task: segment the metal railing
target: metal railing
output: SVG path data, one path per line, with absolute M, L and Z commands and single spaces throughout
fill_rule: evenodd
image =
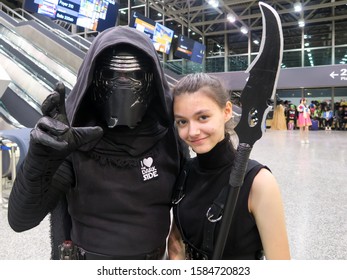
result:
M 16 144 L 9 141 L 6 141 L 6 139 L 0 139 L 0 195 L 0 204 L 3 208 L 7 208 L 8 198 L 14 181 L 16 177 L 16 169 L 17 159 L 16 161 L 17 146 Z M 9 153 L 9 164 L 7 172 L 6 171 L 3 175 L 3 153 Z M 6 142 L 4 141 L 8 142 L 10 143 L 4 143 Z M 6 184 L 3 183 L 6 182 Z

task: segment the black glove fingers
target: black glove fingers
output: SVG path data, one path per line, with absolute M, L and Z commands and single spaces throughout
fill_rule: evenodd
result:
M 66 124 L 68 124 L 67 115 L 66 117 L 65 100 L 65 87 L 63 83 L 62 82 L 58 82 L 55 87 L 53 92 L 46 98 L 42 104 L 41 109 L 44 116 L 48 116 L 52 118 L 56 119 Z
M 36 129 L 39 129 L 44 132 L 50 135 L 55 136 L 60 136 L 64 134 L 69 130 L 69 126 L 63 123 L 58 120 L 48 117 L 43 117 L 37 122 L 35 130 Z
M 37 128 L 36 128 L 31 131 L 31 141 L 36 144 L 40 144 L 51 148 L 62 152 L 63 151 L 68 149 L 68 145 L 66 141 L 60 141 L 57 136 L 52 136 Z
M 60 96 L 59 101 L 59 113 L 65 115 L 66 117 L 65 100 L 65 86 L 62 82 L 58 82 L 56 85 L 55 90 L 59 95 Z
M 60 96 L 58 92 L 54 92 L 49 95 L 46 98 L 43 102 L 41 108 L 41 110 L 44 116 L 49 116 L 53 118 L 54 117 L 58 114 L 58 110 L 56 109 L 60 106 L 59 105 Z

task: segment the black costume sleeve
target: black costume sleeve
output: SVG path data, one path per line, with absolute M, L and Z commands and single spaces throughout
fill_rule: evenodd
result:
M 73 184 L 74 179 L 72 165 L 70 160 L 66 159 L 64 161 L 48 157 L 44 148 L 39 150 L 32 146 L 29 150 L 25 160 L 21 166 L 15 181 L 9 198 L 8 213 L 8 220 L 12 229 L 17 232 L 21 232 L 32 228 L 38 225 L 57 204 L 61 197 L 65 193 L 70 189 Z

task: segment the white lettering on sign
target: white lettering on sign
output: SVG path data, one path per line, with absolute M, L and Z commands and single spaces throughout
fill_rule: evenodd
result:
M 73 18 L 67 15 L 65 15 L 64 18 L 64 20 L 71 22 L 75 21 L 74 20 Z
M 73 22 L 74 22 L 74 19 L 71 17 L 67 15 L 62 14 L 58 12 L 56 15 L 56 17 L 62 19 L 66 21 Z
M 340 68 L 340 73 L 335 73 L 335 71 L 331 72 L 329 76 L 333 79 L 335 79 L 335 77 L 340 77 L 341 80 L 347 80 L 347 69 L 345 68 L 341 69 Z
M 57 13 L 56 17 L 62 19 L 64 19 L 64 15 L 63 15 L 59 13 Z
M 72 3 L 67 3 L 61 0 L 59 2 L 59 4 L 60 6 L 65 7 L 70 9 L 74 9 L 74 4 Z

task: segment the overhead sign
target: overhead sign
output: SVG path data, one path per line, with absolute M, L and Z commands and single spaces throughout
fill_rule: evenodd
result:
M 110 27 L 115 26 L 117 18 L 119 5 L 115 0 L 26 0 L 24 3 L 24 9 L 34 13 L 38 13 L 51 18 L 61 20 L 96 31 L 102 31 Z
M 347 68 L 344 68 L 340 69 L 340 71 L 334 71 L 330 73 L 330 77 L 333 79 L 334 79 L 347 80 Z
M 289 68 L 281 69 L 279 79 L 277 86 L 278 89 L 301 88 L 337 87 L 347 87 L 347 65 L 330 65 L 328 66 L 324 66 Z M 218 77 L 225 82 L 225 87 L 235 90 L 241 90 L 244 88 L 248 74 L 242 71 L 235 71 L 237 72 L 215 73 L 210 73 Z

